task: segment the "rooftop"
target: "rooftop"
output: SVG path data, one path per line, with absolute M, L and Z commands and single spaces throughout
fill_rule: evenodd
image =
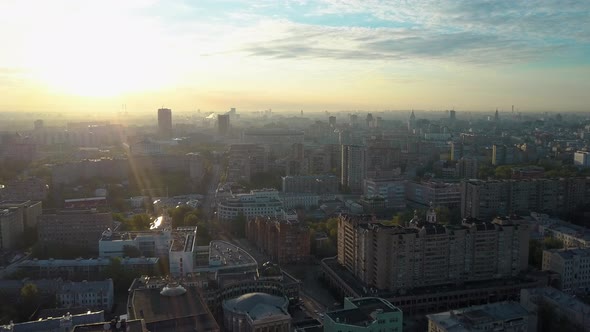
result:
M 369 326 L 377 319 L 377 315 L 381 313 L 401 312 L 401 310 L 395 307 L 385 300 L 383 299 L 371 297 L 372 298 L 362 298 L 351 300 L 349 301 L 357 307 L 355 308 L 339 310 L 326 313 L 334 322 L 341 324 L 360 326 Z
M 79 325 L 75 326 L 72 332 L 102 332 L 112 330 L 112 322 L 103 322 L 99 323 Z M 116 329 L 117 325 L 122 329 L 119 331 L 138 332 L 143 332 L 148 331 L 143 320 L 132 320 L 128 321 L 114 322 L 115 327 Z M 105 329 L 108 325 L 110 329 Z
M 590 305 L 587 304 L 568 294 L 562 292 L 554 288 L 550 287 L 540 287 L 538 288 L 532 288 L 524 289 L 520 292 L 527 292 L 530 296 L 537 295 L 543 296 L 544 301 L 552 302 L 556 303 L 559 307 L 563 308 L 567 308 L 573 311 L 585 313 L 590 313 Z
M 146 324 L 157 323 L 165 325 L 172 325 L 170 330 L 174 330 L 174 326 L 178 326 L 182 320 L 188 320 L 187 325 L 193 326 L 190 330 L 207 331 L 214 329 L 219 329 L 215 320 L 203 301 L 201 295 L 196 287 L 186 287 L 186 293 L 176 296 L 164 296 L 160 294 L 161 289 L 157 288 L 147 289 L 137 289 L 133 291 L 129 310 L 130 318 L 137 319 L 143 319 Z
M 255 268 L 259 265 L 257 262 L 249 253 L 237 246 L 227 242 L 218 240 L 209 242 L 209 267 L 229 268 L 232 267 L 251 266 Z
M 264 293 L 248 293 L 233 299 L 225 300 L 223 305 L 224 309 L 230 310 L 234 312 L 244 313 L 248 315 L 252 320 L 263 319 L 267 317 L 278 315 L 289 316 L 287 312 L 288 303 L 288 299 L 285 297 L 276 296 Z
M 480 324 L 487 324 L 498 321 L 505 322 L 515 322 L 520 321 L 529 316 L 529 312 L 517 302 L 501 302 L 491 304 L 476 306 L 455 310 L 434 314 L 427 315 L 428 319 L 443 327 L 448 331 L 469 331 Z
M 586 257 L 590 257 L 590 248 L 575 248 L 573 249 L 555 249 L 545 250 L 555 254 L 556 254 L 560 256 L 565 259 L 571 259 L 575 257 L 576 256 Z
M 110 259 L 106 258 L 99 258 L 93 259 L 84 259 L 80 258 L 71 260 L 59 259 L 38 260 L 36 259 L 22 261 L 19 265 L 19 267 L 37 267 L 50 266 L 54 267 L 63 266 L 77 266 L 82 267 L 93 266 L 98 265 L 105 266 L 110 264 Z M 125 258 L 121 260 L 121 265 L 129 265 L 152 264 L 157 264 L 160 258 L 154 257 L 142 257 L 140 258 Z
M 184 228 L 179 228 L 174 232 L 172 232 L 172 243 L 170 249 L 171 252 L 180 252 L 178 251 L 190 252 L 194 251 L 196 244 L 196 239 L 197 227 L 182 227 Z

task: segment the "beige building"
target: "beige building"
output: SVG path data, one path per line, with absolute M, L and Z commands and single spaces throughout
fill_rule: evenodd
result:
M 466 219 L 461 226 L 445 226 L 437 224 L 434 209 L 430 208 L 425 221 L 415 216 L 406 226 L 386 226 L 367 217 L 357 217 L 341 216 L 339 221 L 338 238 L 338 262 L 350 271 L 366 285 L 372 288 L 395 291 L 427 286 L 510 277 L 515 276 L 528 267 L 528 246 L 529 234 L 528 225 L 506 218 L 486 222 L 474 219 Z
M 585 248 L 581 249 L 561 249 L 543 250 L 542 270 L 547 270 L 555 272 L 559 274 L 558 288 L 564 292 L 574 294 L 580 293 L 585 294 L 590 293 L 590 248 Z

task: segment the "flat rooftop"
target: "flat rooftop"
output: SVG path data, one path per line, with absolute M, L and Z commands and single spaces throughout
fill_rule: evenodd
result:
M 101 323 L 89 324 L 79 325 L 75 326 L 72 331 L 75 332 L 105 332 L 105 324 L 110 324 L 110 322 L 103 322 Z M 123 323 L 127 328 L 120 331 L 137 332 L 146 332 L 148 331 L 143 320 L 131 320 Z
M 130 309 L 130 318 L 137 319 L 143 319 L 147 325 L 157 323 L 166 326 L 170 325 L 171 331 L 183 320 L 188 320 L 182 324 L 192 325 L 191 331 L 206 331 L 219 329 L 216 321 L 208 309 L 196 287 L 186 287 L 186 293 L 175 296 L 164 296 L 160 294 L 161 288 L 152 289 L 138 289 L 134 290 L 131 298 Z
M 517 302 L 499 302 L 497 303 L 489 304 L 478 306 L 474 306 L 466 308 L 439 313 L 427 315 L 428 319 L 443 327 L 448 331 L 471 331 L 471 328 L 483 324 L 488 324 L 497 321 L 505 322 L 512 321 L 520 321 L 530 315 L 528 311 Z
M 340 310 L 326 313 L 334 322 L 345 324 L 359 326 L 367 326 L 373 323 L 377 318 L 376 314 L 380 312 L 386 313 L 395 312 L 400 312 L 402 311 L 392 305 L 385 300 L 378 298 L 361 298 L 350 301 L 358 308 Z
M 226 268 L 231 267 L 236 267 L 249 265 L 254 266 L 258 265 L 257 261 L 248 253 L 240 247 L 224 241 L 215 240 L 210 242 L 209 249 L 209 266 L 217 266 Z
M 196 234 L 197 230 L 196 227 L 189 227 L 185 228 L 179 228 L 172 232 L 172 243 L 170 249 L 171 252 L 181 252 L 179 251 L 188 252 L 192 252 L 196 245 Z

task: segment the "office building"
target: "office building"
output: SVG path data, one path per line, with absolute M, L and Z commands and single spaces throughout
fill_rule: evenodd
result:
M 224 136 L 228 135 L 230 131 L 230 115 L 228 114 L 218 114 L 217 116 L 218 134 Z
M 259 216 L 282 217 L 284 212 L 283 209 L 283 203 L 280 199 L 278 191 L 274 189 L 262 189 L 260 190 L 253 190 L 249 193 L 243 194 L 237 194 L 220 201 L 217 206 L 217 211 L 219 220 L 224 221 L 230 221 L 235 219 L 238 215 L 242 215 L 248 218 Z
M 401 178 L 375 179 L 370 178 L 364 180 L 364 186 L 363 193 L 365 197 L 369 199 L 374 198 L 382 198 L 386 207 L 390 209 L 404 209 L 406 205 L 405 195 L 406 191 L 406 180 Z
M 228 154 L 227 181 L 232 182 L 237 182 L 241 181 L 250 182 L 252 175 L 268 171 L 268 153 L 262 146 L 254 144 L 232 144 L 229 149 Z
M 403 332 L 403 314 L 401 310 L 394 306 L 386 300 L 381 298 L 371 297 L 358 298 L 354 299 L 345 297 L 342 310 L 330 311 L 325 314 L 324 323 L 324 332 L 354 331 L 355 332 L 377 332 L 382 331 Z
M 527 310 L 517 302 L 500 302 L 490 304 L 475 306 L 434 314 L 427 315 L 428 321 L 428 332 L 454 332 L 487 331 L 526 332 L 537 332 L 536 315 Z
M 291 331 L 291 317 L 288 311 L 289 300 L 285 297 L 276 296 L 263 293 L 252 293 L 242 295 L 236 298 L 230 299 L 223 301 L 223 309 L 224 325 L 227 332 L 264 332 L 268 331 L 281 332 L 287 332 Z
M 580 248 L 578 249 L 552 249 L 543 251 L 542 270 L 546 270 L 555 272 L 559 274 L 559 278 L 557 282 L 557 288 L 566 293 L 573 294 L 590 294 L 590 248 Z
M 339 178 L 333 175 L 309 175 L 305 176 L 301 176 L 288 176 L 282 177 L 282 192 L 287 193 L 303 193 L 326 194 L 338 194 Z
M 431 206 L 424 221 L 417 216 L 407 223 L 407 227 L 397 226 L 385 226 L 378 222 L 362 217 L 340 216 L 338 228 L 338 263 L 369 287 L 384 290 L 394 291 L 452 283 L 513 277 L 528 268 L 528 251 L 529 229 L 528 224 L 505 218 L 498 218 L 491 222 L 469 219 L 464 220 L 461 226 L 442 226 L 436 222 L 436 214 Z
M 159 133 L 162 137 L 169 138 L 172 136 L 172 113 L 171 109 L 164 108 L 160 108 L 159 110 L 158 108 L 158 129 Z
M 6 250 L 15 249 L 21 244 L 24 231 L 23 210 L 17 207 L 12 207 L 10 208 L 0 208 L 0 249 Z
M 0 186 L 0 199 L 3 200 L 42 201 L 48 198 L 49 191 L 49 187 L 47 182 L 40 178 L 34 177 L 30 177 L 25 179 L 14 179 L 3 183 L 4 187 Z
M 302 225 L 296 220 L 282 220 L 270 218 L 257 217 L 255 220 L 249 220 L 246 224 L 246 238 L 269 256 L 271 260 L 280 264 L 287 264 L 307 261 L 310 256 L 310 235 L 309 228 Z
M 197 234 L 197 227 L 182 227 L 184 228 L 179 228 L 171 235 L 173 236 L 169 252 L 169 266 L 171 275 L 181 277 L 194 272 L 194 259 L 197 246 L 196 242 Z
M 114 288 L 112 279 L 108 279 L 101 281 L 89 281 L 75 282 L 67 281 L 62 284 L 56 295 L 56 300 L 59 306 L 63 308 L 85 307 L 86 308 L 101 309 L 110 312 L 114 304 Z
M 541 287 L 535 288 L 522 289 L 520 293 L 520 304 L 529 311 L 539 313 L 543 307 L 549 307 L 553 312 L 555 318 L 562 317 L 578 328 L 578 331 L 590 332 L 590 305 L 583 302 L 574 296 L 566 294 L 552 287 Z
M 457 173 L 459 177 L 467 179 L 478 179 L 479 164 L 477 158 L 461 157 L 457 162 Z
M 451 209 L 454 208 L 459 208 L 461 205 L 461 184 L 457 182 L 424 181 L 423 181 L 406 181 L 406 191 L 405 193 L 407 201 L 421 206 L 426 207 L 431 204 L 435 206 L 443 206 Z
M 492 218 L 498 215 L 516 214 L 527 215 L 533 211 L 551 211 L 555 213 L 572 211 L 579 204 L 586 201 L 587 180 L 575 178 L 560 178 L 554 179 L 490 180 L 466 180 L 461 183 L 461 212 L 463 217 L 469 216 L 482 219 Z
M 378 137 L 379 138 L 372 138 L 367 140 L 366 145 L 366 177 L 375 179 L 390 178 L 399 175 L 399 168 L 401 164 L 401 150 L 398 143 L 396 142 Z
M 171 229 L 137 232 L 114 232 L 110 229 L 104 231 L 99 239 L 99 257 L 125 257 L 127 248 L 129 247 L 136 248 L 143 257 L 167 257 L 170 249 L 170 244 L 173 238 Z
M 106 229 L 113 229 L 113 221 L 111 213 L 105 212 L 98 212 L 91 210 L 82 211 L 78 210 L 68 211 L 64 210 L 54 214 L 43 214 L 38 217 L 38 238 L 39 242 L 42 246 L 61 245 L 86 249 L 91 251 L 98 252 L 99 246 L 98 240 Z
M 342 145 L 342 161 L 341 180 L 341 184 L 345 190 L 349 190 L 352 193 L 361 193 L 363 188 L 363 181 L 366 175 L 366 152 L 364 146 L 350 145 Z

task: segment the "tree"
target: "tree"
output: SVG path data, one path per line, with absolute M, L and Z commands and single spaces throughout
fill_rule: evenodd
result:
M 39 291 L 36 285 L 31 283 L 28 283 L 23 286 L 20 291 L 20 294 L 22 302 L 22 308 L 21 313 L 26 315 L 25 317 L 29 318 L 36 312 L 40 305 L 40 296 Z
M 494 174 L 495 178 L 500 179 L 510 179 L 512 176 L 512 170 L 513 166 L 511 165 L 502 165 L 504 166 L 499 166 L 494 170 Z
M 232 228 L 232 233 L 239 237 L 244 237 L 245 235 L 245 229 L 247 221 L 247 219 L 244 214 L 240 212 L 233 220 L 231 230 Z

